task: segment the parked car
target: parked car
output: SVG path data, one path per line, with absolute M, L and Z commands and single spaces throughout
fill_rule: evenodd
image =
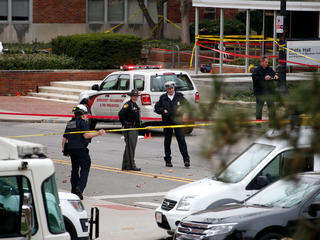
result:
M 312 172 L 299 174 L 293 178 L 291 176 L 280 180 L 265 188 L 243 202 L 226 204 L 216 208 L 202 211 L 191 215 L 185 218 L 178 226 L 174 239 L 181 240 L 193 239 L 210 240 L 218 240 L 227 239 L 238 240 L 242 239 L 273 240 L 279 240 L 286 236 L 292 236 L 298 226 L 304 219 L 314 223 L 316 220 L 320 220 L 320 173 Z M 304 234 L 309 233 L 305 229 Z
M 154 104 L 158 101 L 160 96 L 166 91 L 164 84 L 169 81 L 174 81 L 176 90 L 183 93 L 184 97 L 191 103 L 199 103 L 199 93 L 189 74 L 184 71 L 161 69 L 159 65 L 153 66 L 145 65 L 147 66 L 127 66 L 122 69 L 124 70 L 111 73 L 104 79 L 100 85 L 96 84 L 92 86 L 92 90 L 82 92 L 79 97 L 79 103 L 86 104 L 91 114 L 95 118 L 89 118 L 89 125 L 90 129 L 94 129 L 97 122 L 110 121 L 118 121 L 118 113 L 126 101 L 130 100 L 128 93 L 133 89 L 138 90 L 141 95 L 137 102 L 141 110 L 141 118 L 144 123 L 144 126 L 153 125 L 161 123 L 161 116 L 154 112 Z M 193 131 L 189 127 L 188 132 Z
M 168 192 L 164 198 L 162 205 L 156 209 L 155 214 L 156 221 L 159 227 L 167 230 L 172 235 L 180 221 L 185 217 L 191 214 L 205 209 L 226 198 L 242 201 L 255 193 L 267 185 L 289 174 L 294 160 L 292 158 L 294 147 L 287 141 L 276 138 L 277 134 L 275 131 L 271 130 L 263 136 L 257 139 L 243 152 L 228 164 L 227 167 L 215 176 L 207 178 L 191 183 L 183 185 Z M 301 160 L 296 172 L 315 171 L 320 171 L 320 156 L 313 153 L 310 150 L 311 129 L 305 128 L 301 130 L 298 146 L 301 156 Z

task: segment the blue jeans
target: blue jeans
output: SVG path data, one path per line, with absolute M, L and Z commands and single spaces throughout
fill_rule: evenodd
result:
M 71 179 L 71 192 L 74 193 L 76 188 L 79 188 L 81 192 L 83 192 L 86 186 L 88 178 L 90 168 L 91 164 L 91 160 L 89 154 L 89 150 L 86 148 L 83 148 L 79 149 L 69 149 L 72 164 Z

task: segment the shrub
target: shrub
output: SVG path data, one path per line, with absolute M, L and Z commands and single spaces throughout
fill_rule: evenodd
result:
M 64 56 L 57 56 L 45 54 L 12 54 L 8 55 L 0 55 L 0 70 L 28 70 L 51 69 L 72 69 L 76 68 L 76 62 L 73 58 Z
M 81 68 L 88 69 L 94 69 L 117 68 L 122 65 L 127 64 L 133 64 L 139 61 L 141 57 L 142 40 L 139 36 L 120 34 L 114 34 L 95 33 L 91 34 L 85 34 L 66 36 L 61 36 L 57 37 L 52 40 L 52 52 L 59 55 L 63 54 L 75 58 Z

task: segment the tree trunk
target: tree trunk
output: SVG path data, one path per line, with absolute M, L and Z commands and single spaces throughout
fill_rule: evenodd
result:
M 164 15 L 164 3 L 168 1 L 166 0 L 157 0 L 157 6 L 158 18 L 158 22 L 156 23 L 154 22 L 149 13 L 149 12 L 144 3 L 144 0 L 137 0 L 138 3 L 140 8 L 141 9 L 150 29 L 153 30 L 156 25 L 160 22 L 160 23 L 154 31 L 152 35 L 153 38 L 156 39 L 163 39 L 164 37 L 163 31 L 164 29 L 164 22 L 166 20 L 161 17 Z
M 182 43 L 189 44 L 190 44 L 190 29 L 189 14 L 192 7 L 192 0 L 180 0 L 180 4 L 181 20 L 182 29 L 181 34 L 181 39 Z

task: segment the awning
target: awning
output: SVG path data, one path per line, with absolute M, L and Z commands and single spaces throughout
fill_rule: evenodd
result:
M 280 10 L 280 1 L 274 0 L 265 1 L 253 0 L 192 0 L 193 7 L 219 8 L 223 8 L 228 9 L 226 8 L 243 9 L 267 10 Z M 298 1 L 286 0 L 286 7 L 287 11 L 320 11 L 320 2 L 317 0 L 310 1 L 312 0 L 304 1 L 302 0 Z

